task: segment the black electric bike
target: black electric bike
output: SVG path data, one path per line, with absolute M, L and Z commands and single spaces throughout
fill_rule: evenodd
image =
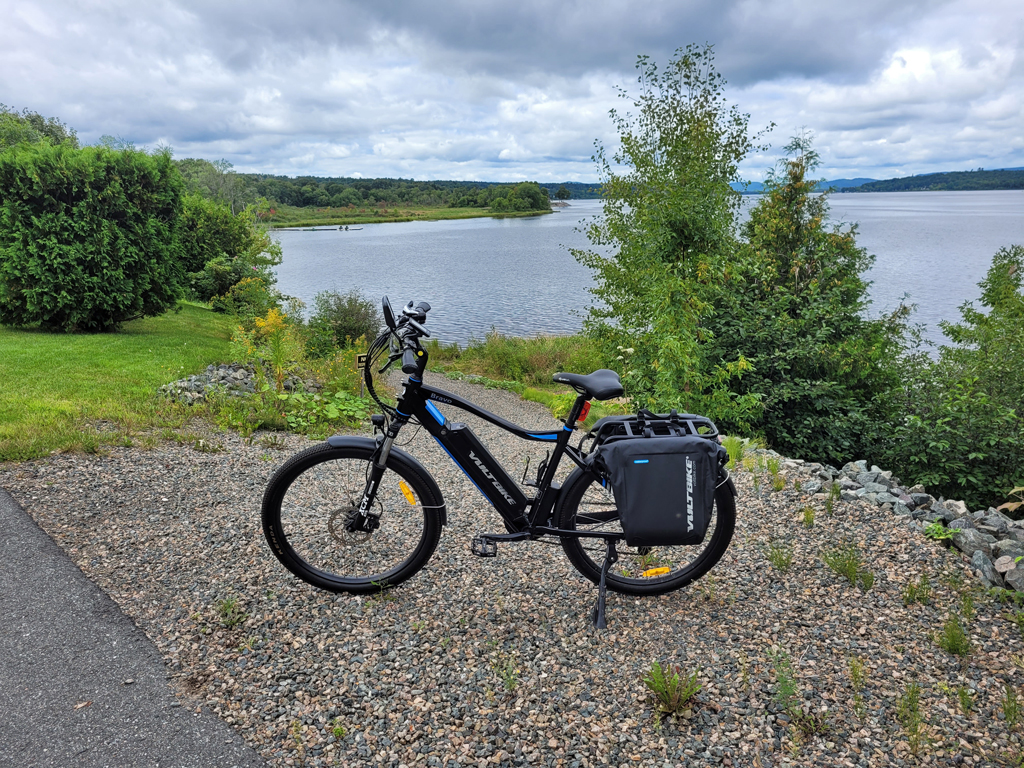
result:
M 579 394 L 561 429 L 542 431 L 524 429 L 458 396 L 422 382 L 429 355 L 419 341 L 430 335 L 424 326 L 430 304 L 409 302 L 397 318 L 386 296 L 382 306 L 387 329 L 370 345 L 363 367 L 365 386 L 383 412 L 372 417 L 375 437 L 335 436 L 290 458 L 272 477 L 263 497 L 262 525 L 271 550 L 289 571 L 314 586 L 334 592 L 371 593 L 400 584 L 422 569 L 436 548 L 448 517 L 442 492 L 420 461 L 394 445 L 403 427 L 411 423 L 422 425 L 466 474 L 503 519 L 505 532 L 480 534 L 471 541 L 471 552 L 482 557 L 496 556 L 498 544 L 557 537 L 573 567 L 600 588 L 592 618 L 596 626 L 604 627 L 605 588 L 631 595 L 656 595 L 679 589 L 704 575 L 722 556 L 730 543 L 735 523 L 735 489 L 723 465 L 714 495 L 714 512 L 701 544 L 669 547 L 627 547 L 606 473 L 597 457 L 604 436 L 665 427 L 717 441 L 718 430 L 708 418 L 686 414 L 604 417 L 573 447 L 569 441 L 589 411 L 591 400 L 607 400 L 624 394 L 618 374 L 606 369 L 587 374 L 558 373 L 553 378 Z M 534 479 L 522 478 L 526 493 L 465 424 L 448 420 L 434 403 L 461 408 L 520 438 L 549 445 L 549 455 L 540 463 Z M 380 377 L 398 360 L 406 378 L 394 405 L 384 402 L 377 389 Z M 576 465 L 562 484 L 554 480 L 563 455 Z

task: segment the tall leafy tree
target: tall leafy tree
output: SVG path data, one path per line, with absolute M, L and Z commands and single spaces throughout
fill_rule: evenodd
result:
M 0 103 L 0 149 L 22 143 L 34 143 L 42 141 L 52 144 L 66 144 L 75 149 L 79 146 L 76 132 L 54 117 L 47 118 L 26 108 L 19 112 L 10 107 Z
M 753 369 L 727 383 L 734 392 L 757 397 L 764 408 L 752 427 L 786 455 L 843 463 L 855 455 L 871 455 L 885 425 L 893 416 L 893 397 L 899 382 L 896 366 L 889 362 L 902 352 L 904 308 L 881 320 L 865 320 L 868 284 L 861 276 L 874 261 L 856 242 L 856 229 L 829 225 L 828 195 L 814 193 L 819 182 L 809 176 L 819 163 L 809 136 L 798 136 L 785 147 L 788 157 L 768 178 L 763 195 L 744 225 L 728 289 L 721 294 L 708 320 L 710 355 L 728 361 L 746 360 Z M 743 426 L 726 420 L 726 429 Z
M 723 77 L 715 71 L 712 47 L 691 46 L 678 50 L 663 72 L 644 55 L 637 60 L 639 95 L 633 98 L 624 90 L 619 95 L 630 101 L 635 112 L 610 112 L 621 142 L 611 153 L 597 142 L 595 158 L 603 184 L 604 216 L 585 229 L 595 250 L 574 250 L 575 258 L 594 271 L 597 283 L 592 292 L 600 302 L 590 310 L 587 326 L 611 345 L 622 348 L 624 383 L 636 403 L 655 408 L 679 407 L 743 425 L 760 411 L 756 395 L 731 392 L 723 383 L 740 376 L 747 366 L 743 359 L 724 362 L 706 354 L 710 333 L 705 322 L 728 283 L 735 244 L 733 233 L 739 198 L 729 185 L 737 177 L 737 165 L 754 146 L 748 130 L 749 116 L 725 102 Z

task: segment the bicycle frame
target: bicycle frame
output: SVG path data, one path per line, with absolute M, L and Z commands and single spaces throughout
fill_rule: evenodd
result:
M 362 512 L 369 510 L 389 452 L 399 430 L 414 418 L 424 427 L 501 515 L 509 532 L 527 531 L 547 534 L 556 530 L 546 525 L 557 500 L 560 485 L 553 480 L 563 455 L 582 468 L 587 466 L 579 452 L 569 445 L 572 429 L 587 399 L 583 394 L 578 397 L 562 429 L 544 431 L 525 429 L 481 408 L 456 394 L 424 384 L 422 380 L 411 375 L 404 383 L 404 390 L 397 401 L 397 418 L 393 419 L 381 447 L 380 457 L 371 471 L 366 492 L 359 507 Z M 524 439 L 547 443 L 552 446 L 552 454 L 537 485 L 537 496 L 530 498 L 523 493 L 518 483 L 486 448 L 467 425 L 447 420 L 437 408 L 434 402 L 441 402 L 465 411 Z M 565 530 L 565 535 L 572 536 L 574 531 Z

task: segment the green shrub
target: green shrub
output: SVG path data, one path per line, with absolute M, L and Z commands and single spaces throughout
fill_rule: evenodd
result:
M 344 294 L 333 291 L 323 291 L 315 295 L 311 315 L 308 323 L 309 337 L 307 344 L 307 355 L 314 358 L 329 358 L 339 349 L 362 337 L 369 339 L 375 338 L 384 324 L 376 302 L 366 298 L 355 288 Z
M 895 423 L 881 461 L 902 476 L 926 485 L 932 494 L 963 499 L 971 509 L 999 504 L 1012 487 L 1024 485 L 1024 367 L 1024 247 L 1016 245 L 997 251 L 985 279 L 981 281 L 983 313 L 968 302 L 961 306 L 961 324 L 942 323 L 943 331 L 953 344 L 941 347 L 937 361 L 920 355 L 907 360 L 901 408 L 907 417 Z
M 235 215 L 227 203 L 205 198 L 197 193 L 184 196 L 181 217 L 181 261 L 188 287 L 195 299 L 211 303 L 217 311 L 229 311 L 227 296 L 230 289 L 245 278 L 259 278 L 271 289 L 276 280 L 272 267 L 280 263 L 281 257 L 280 245 L 270 237 L 260 221 L 260 213 L 266 202 L 247 206 Z
M 807 138 L 797 136 L 785 149 L 792 154 L 766 182 L 765 190 L 742 231 L 745 241 L 736 248 L 730 287 L 717 298 L 714 311 L 705 322 L 710 356 L 725 361 L 747 361 L 750 367 L 724 384 L 736 395 L 755 397 L 763 407 L 753 426 L 781 454 L 840 464 L 850 455 L 870 453 L 893 410 L 899 373 L 890 359 L 902 349 L 902 310 L 891 317 L 869 321 L 861 317 L 867 305 L 867 281 L 861 277 L 874 260 L 855 241 L 856 229 L 829 225 L 827 195 L 815 192 L 817 181 L 809 177 L 819 161 Z M 718 426 L 729 432 L 742 426 L 723 418 Z
M 106 331 L 129 319 L 159 315 L 176 304 L 181 279 L 177 242 L 181 201 L 181 181 L 167 152 L 150 155 L 135 150 L 114 151 L 101 147 L 73 148 L 70 143 L 54 144 L 20 145 L 0 153 L 0 323 L 18 326 L 33 326 L 62 331 Z

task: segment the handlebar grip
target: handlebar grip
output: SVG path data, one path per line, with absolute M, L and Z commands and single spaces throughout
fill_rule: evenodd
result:
M 402 372 L 406 374 L 415 374 L 419 369 L 419 365 L 416 353 L 413 349 L 404 349 L 402 356 Z

